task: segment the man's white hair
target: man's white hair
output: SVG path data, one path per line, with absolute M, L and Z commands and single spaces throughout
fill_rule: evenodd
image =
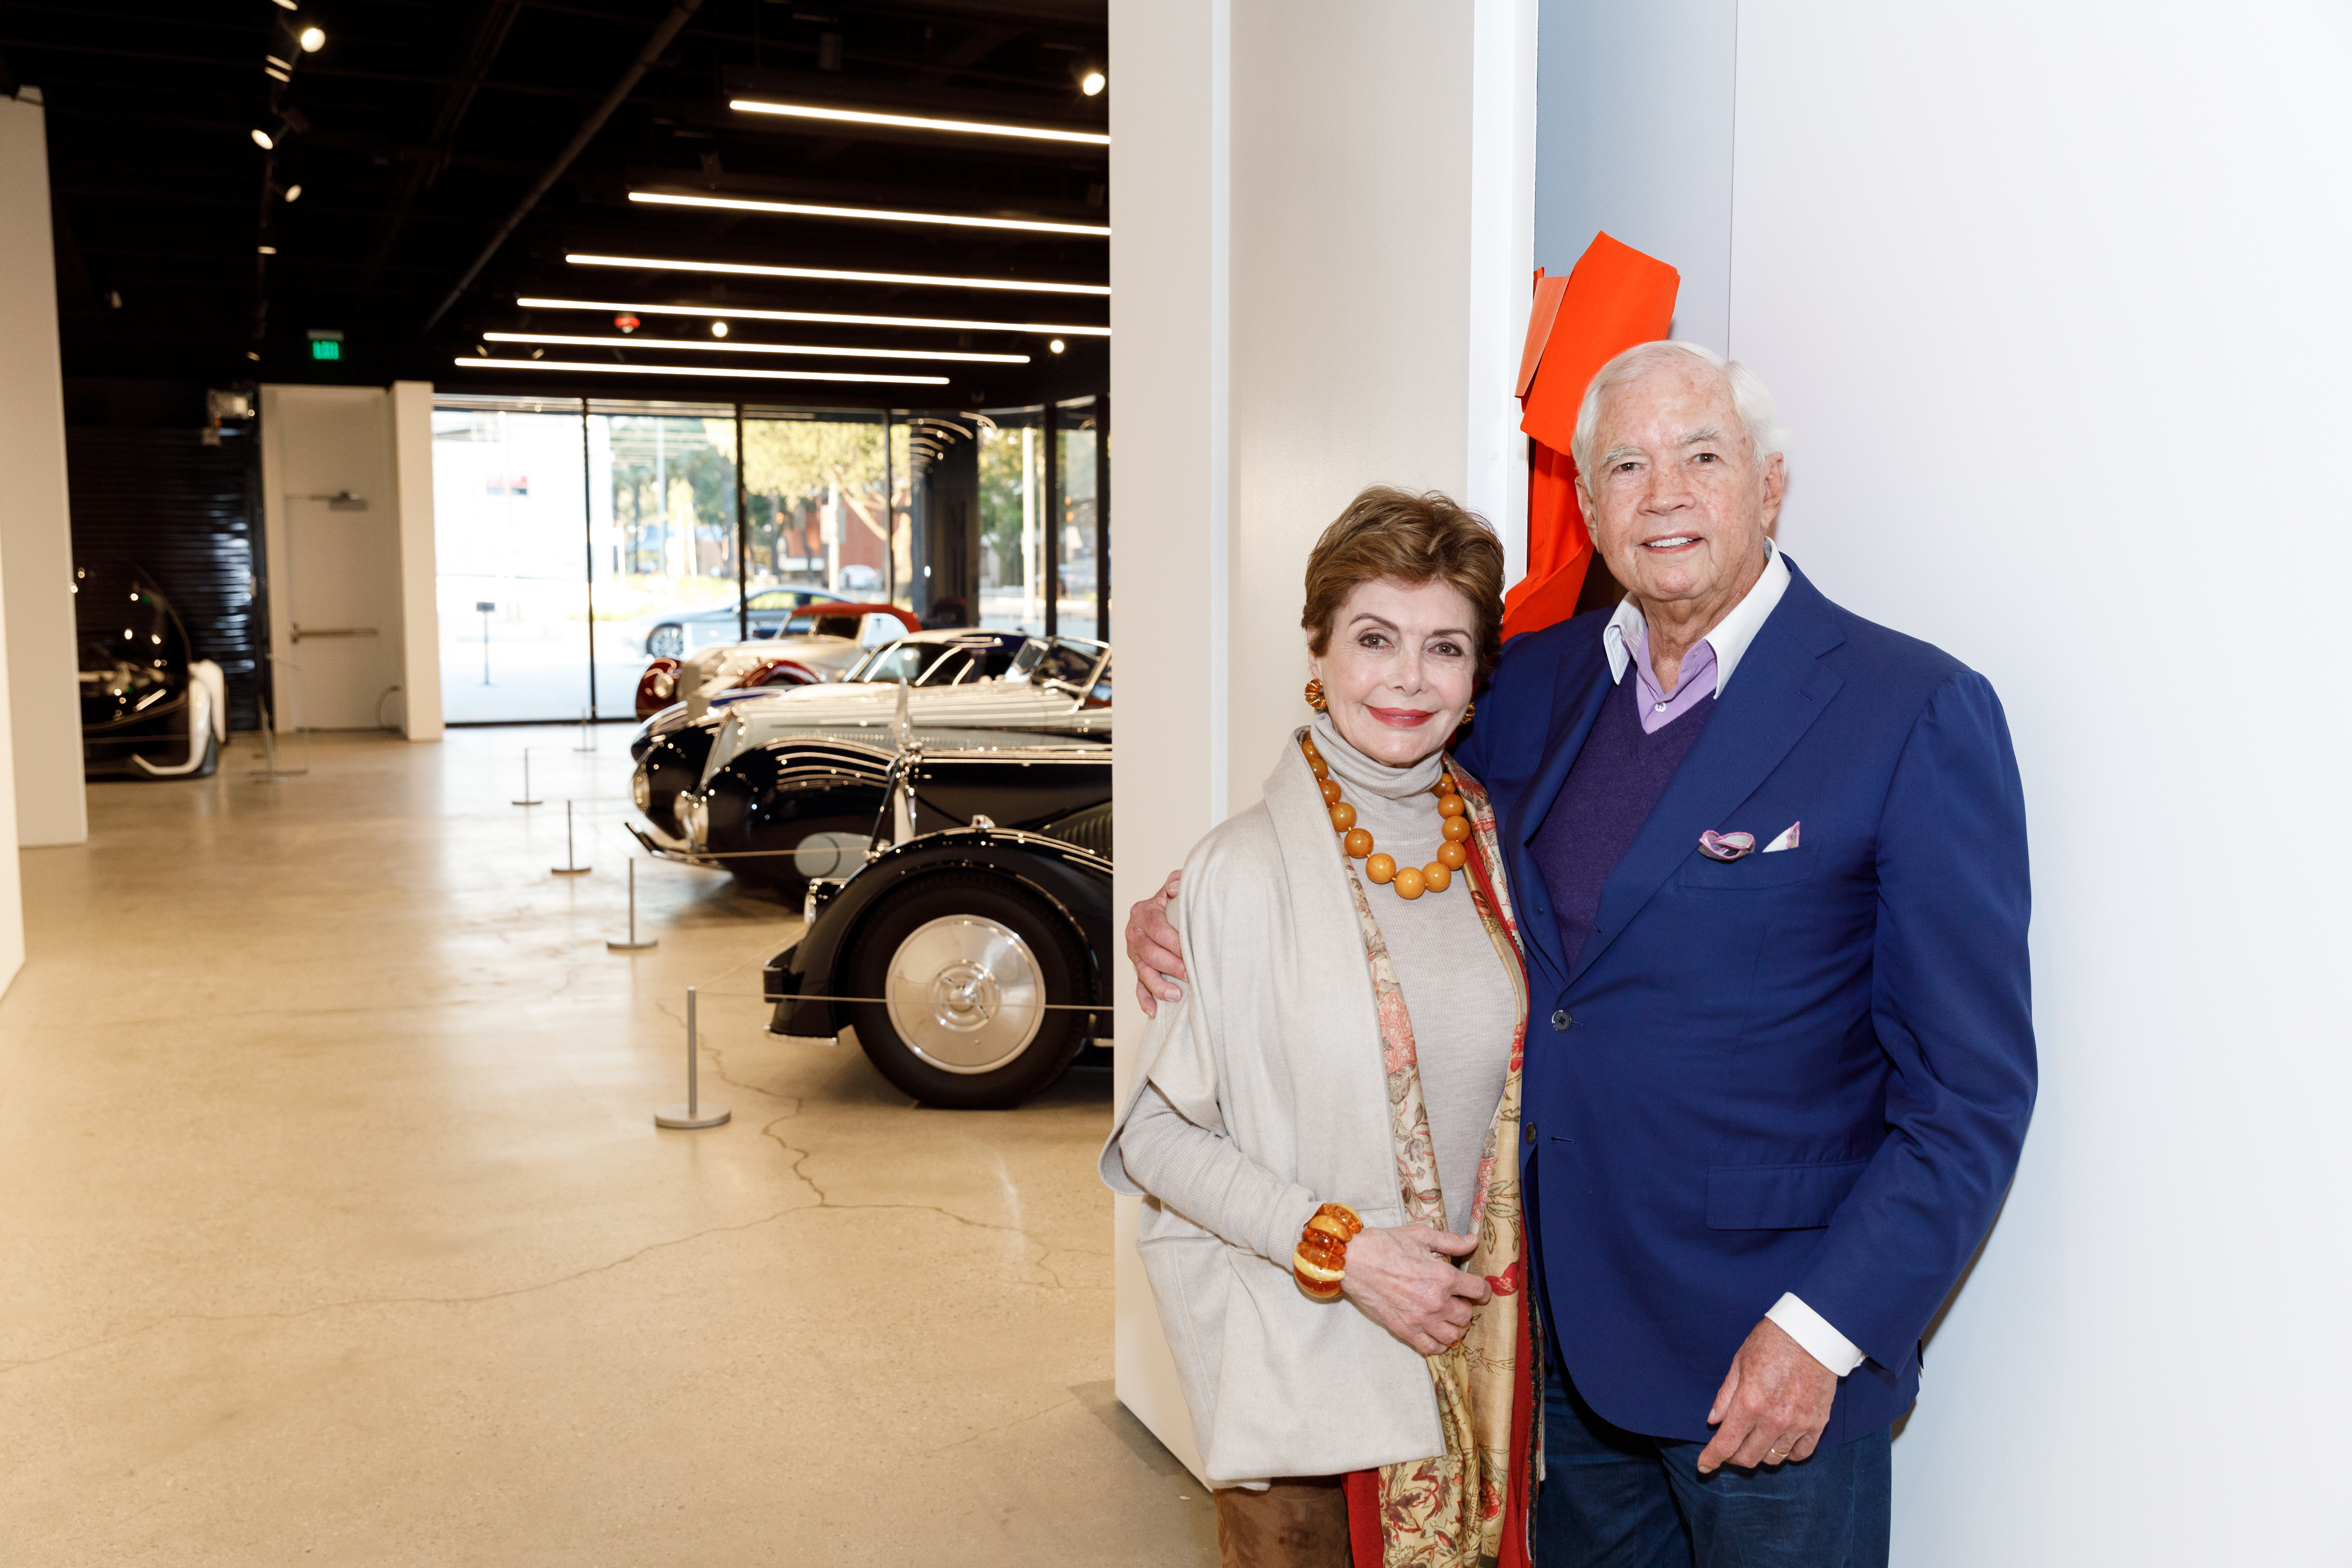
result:
M 1695 360 L 1721 374 L 1728 385 L 1734 407 L 1750 440 L 1757 462 L 1787 450 L 1787 433 L 1775 423 L 1774 399 L 1759 379 L 1741 362 L 1730 361 L 1706 346 L 1684 340 L 1655 340 L 1626 350 L 1604 364 L 1594 375 L 1580 403 L 1571 444 L 1571 455 L 1580 474 L 1591 476 L 1598 458 L 1600 405 L 1604 393 L 1634 379 L 1661 363 L 1681 358 Z

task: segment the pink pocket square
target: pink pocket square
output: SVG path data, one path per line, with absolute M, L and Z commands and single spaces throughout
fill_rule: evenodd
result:
M 1727 833 L 1706 831 L 1701 834 L 1698 847 L 1701 853 L 1719 862 L 1733 862 L 1755 851 L 1755 840 L 1752 834 L 1743 831 Z
M 1768 853 L 1796 849 L 1800 847 L 1801 821 L 1793 822 L 1779 835 L 1764 847 L 1760 852 Z

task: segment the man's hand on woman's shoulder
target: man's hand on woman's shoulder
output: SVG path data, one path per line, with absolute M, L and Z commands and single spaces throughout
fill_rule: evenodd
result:
M 1182 994 L 1175 983 L 1185 977 L 1180 938 L 1167 913 L 1180 887 L 1181 870 L 1171 873 L 1160 892 L 1132 906 L 1125 935 L 1127 954 L 1137 971 L 1137 997 L 1146 1018 L 1155 1018 L 1158 999 L 1177 1000 Z

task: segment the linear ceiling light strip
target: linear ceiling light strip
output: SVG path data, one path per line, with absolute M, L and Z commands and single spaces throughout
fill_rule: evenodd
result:
M 689 261 L 573 253 L 566 256 L 566 262 L 576 265 L 856 282 L 1036 292 L 1108 297 L 1110 286 L 1033 280 L 919 275 L 702 261 Z
M 559 371 L 603 374 L 629 374 L 674 376 L 696 376 L 726 379 L 756 379 L 934 385 L 947 385 L 950 379 L 945 376 L 868 373 L 725 367 L 668 366 L 457 357 L 452 362 L 459 367 Z
M 795 118 L 959 133 L 999 136 L 1101 146 L 1109 146 L 1110 137 L 1104 133 L 929 118 L 812 105 L 739 99 L 730 100 L 729 108 L 738 111 Z
M 1061 335 L 1109 337 L 1109 327 L 777 310 L 751 309 L 730 304 L 698 305 L 640 304 L 526 297 L 517 297 L 517 307 L 529 309 L 566 309 L 732 319 L 753 319 L 902 328 L 926 328 Z
M 562 335 L 488 331 L 481 335 L 486 341 L 604 348 L 656 349 L 736 353 L 826 356 L 1024 364 L 1033 362 L 1030 355 L 945 350 L 758 343 L 730 340 L 670 340 L 608 335 Z
M 1108 225 L 1047 221 L 840 206 L 652 192 L 631 191 L 628 199 L 639 204 L 789 214 L 1108 237 L 1111 231 Z

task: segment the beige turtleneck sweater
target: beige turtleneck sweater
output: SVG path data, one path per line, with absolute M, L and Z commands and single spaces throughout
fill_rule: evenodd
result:
M 1383 933 L 1411 1019 L 1449 1228 L 1462 1233 L 1468 1223 L 1479 1159 L 1507 1076 L 1517 1009 L 1516 985 L 1469 900 L 1467 877 L 1458 873 L 1448 891 L 1407 902 L 1387 887 L 1365 883 L 1374 919 Z M 1197 1224 L 1278 1262 L 1286 1262 L 1317 1200 L 1253 1163 L 1230 1141 L 1188 1121 L 1149 1085 L 1119 1137 L 1119 1155 L 1131 1178 L 1148 1192 Z M 1434 755 L 1408 768 L 1391 768 L 1363 755 L 1341 737 L 1325 714 L 1313 724 L 1316 744 L 1377 848 L 1405 866 L 1434 861 L 1444 836 L 1434 795 L 1441 758 Z

